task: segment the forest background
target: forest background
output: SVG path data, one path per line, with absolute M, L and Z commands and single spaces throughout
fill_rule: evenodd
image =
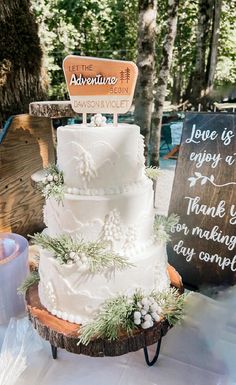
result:
M 197 109 L 200 103 L 203 110 L 212 110 L 214 101 L 236 100 L 236 0 L 30 0 L 3 0 L 0 4 L 0 119 L 2 126 L 10 115 L 27 112 L 29 103 L 36 100 L 63 100 L 68 98 L 62 67 L 62 61 L 66 55 L 73 54 L 135 61 L 139 68 L 139 77 L 136 89 L 134 108 L 134 121 L 139 124 L 145 137 L 146 149 L 151 148 L 150 161 L 152 165 L 158 165 L 160 138 L 164 101 L 168 100 L 179 109 Z

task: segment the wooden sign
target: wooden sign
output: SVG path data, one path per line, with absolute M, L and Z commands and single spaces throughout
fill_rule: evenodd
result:
M 131 107 L 138 71 L 137 67 L 133 62 L 94 58 L 69 55 L 64 59 L 63 66 L 65 76 L 68 90 L 73 110 L 79 113 L 126 113 Z
M 227 285 L 236 283 L 236 168 L 236 115 L 221 113 L 194 113 L 187 113 L 184 124 L 181 143 L 169 210 L 169 214 L 174 213 L 178 214 L 180 218 L 179 224 L 172 229 L 171 241 L 168 247 L 168 255 L 170 263 L 174 266 L 181 275 L 184 283 L 197 287 L 204 285 Z

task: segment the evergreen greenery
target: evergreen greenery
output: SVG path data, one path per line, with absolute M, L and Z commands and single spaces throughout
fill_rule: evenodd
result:
M 170 239 L 170 233 L 173 226 L 175 225 L 179 222 L 179 218 L 178 215 L 174 214 L 172 214 L 168 217 L 160 216 L 156 215 L 155 217 L 154 226 L 154 233 L 157 240 L 164 242 L 168 242 Z
M 29 287 L 30 287 L 36 283 L 39 282 L 40 279 L 38 271 L 34 270 L 36 271 L 32 271 L 26 278 L 20 286 L 17 291 L 19 292 L 17 293 L 25 294 Z
M 182 319 L 183 315 L 184 301 L 185 302 L 186 295 L 179 295 L 179 291 L 175 288 L 171 288 L 167 291 L 159 292 L 152 292 L 151 296 L 152 295 L 161 307 L 162 308 L 164 317 L 167 319 L 170 325 L 174 325 L 179 321 Z
M 140 289 L 131 297 L 121 295 L 106 301 L 104 304 L 95 320 L 82 326 L 79 331 L 79 337 L 80 339 L 78 344 L 82 344 L 86 345 L 95 338 L 104 338 L 110 340 L 116 340 L 121 332 L 124 332 L 132 336 L 133 331 L 138 328 L 134 321 L 134 314 L 139 309 L 139 305 L 142 300 L 147 297 Z M 154 292 L 150 293 L 150 298 L 154 298 L 162 310 L 162 319 L 165 317 L 172 326 L 183 317 L 183 312 L 185 297 L 185 295 L 180 295 L 177 289 L 170 289 L 162 293 Z
M 98 273 L 110 268 L 122 270 L 133 266 L 126 258 L 115 253 L 114 251 L 110 250 L 106 242 L 86 242 L 81 239 L 74 240 L 70 235 L 62 235 L 54 238 L 42 233 L 37 233 L 33 236 L 30 236 L 34 243 L 52 252 L 53 257 L 57 259 L 60 264 L 70 264 L 77 263 L 82 269 L 81 265 L 86 266 L 91 273 Z
M 151 179 L 153 180 L 157 180 L 161 172 L 159 168 L 151 166 L 150 167 L 146 167 L 145 172 L 146 176 Z
M 39 34 L 44 53 L 44 66 L 48 69 L 47 73 L 50 83 L 49 96 L 54 99 L 64 99 L 67 92 L 62 67 L 62 61 L 67 54 L 72 54 L 131 60 L 136 61 L 137 53 L 138 8 L 139 0 L 83 0 L 79 1 L 65 0 L 32 0 L 32 9 L 36 17 L 39 27 Z M 168 99 L 178 104 L 186 93 L 190 79 L 193 74 L 196 56 L 198 12 L 199 1 L 181 0 L 179 6 L 177 32 L 173 56 L 171 74 L 168 86 Z M 218 62 L 215 80 L 215 85 L 220 86 L 234 84 L 236 80 L 235 58 L 236 54 L 236 37 L 235 32 L 236 0 L 222 0 L 222 9 L 219 33 Z M 156 43 L 156 68 L 158 74 L 162 56 L 163 44 L 167 29 L 168 2 L 158 1 L 157 21 L 158 29 Z M 208 37 L 206 53 L 210 51 L 211 42 Z M 205 3 L 213 9 L 213 3 L 207 2 Z M 214 93 L 215 97 L 220 98 L 220 94 Z

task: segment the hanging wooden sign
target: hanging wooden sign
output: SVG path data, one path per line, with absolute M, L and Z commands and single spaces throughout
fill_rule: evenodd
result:
M 169 210 L 169 214 L 174 213 L 178 214 L 180 218 L 179 224 L 172 229 L 172 238 L 168 248 L 168 255 L 170 263 L 177 269 L 186 284 L 197 287 L 204 285 L 228 285 L 236 283 L 236 174 L 236 115 L 226 113 L 197 113 L 193 112 L 186 115 L 179 154 Z

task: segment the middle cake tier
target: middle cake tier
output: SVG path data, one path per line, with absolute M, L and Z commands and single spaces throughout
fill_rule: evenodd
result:
M 139 250 L 146 246 L 153 236 L 154 211 L 153 210 L 153 194 L 152 181 L 147 178 L 142 182 L 130 185 L 123 193 L 110 195 L 99 195 L 91 196 L 87 195 L 65 194 L 63 201 L 59 203 L 52 197 L 48 198 L 44 207 L 44 221 L 48 229 L 47 230 L 48 235 L 54 237 L 61 234 L 67 234 L 73 237 L 80 237 L 85 241 L 95 241 L 100 240 L 110 242 L 112 249 L 125 254 Z

